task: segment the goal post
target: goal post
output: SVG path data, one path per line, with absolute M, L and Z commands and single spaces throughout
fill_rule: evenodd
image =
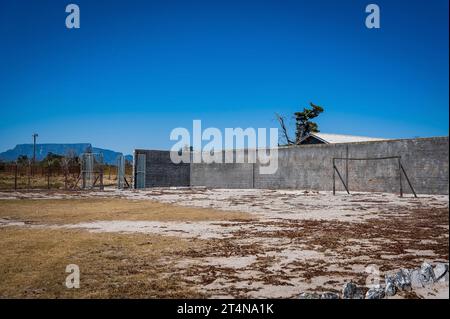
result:
M 398 171 L 399 189 L 400 197 L 403 197 L 403 189 L 402 176 L 404 176 L 415 198 L 417 198 L 417 195 L 413 187 L 404 167 L 401 161 L 401 156 L 387 156 L 385 157 L 368 157 L 362 158 L 340 157 L 333 157 L 332 161 L 333 169 L 333 174 L 332 178 L 333 184 L 333 195 L 337 194 L 336 193 L 336 174 L 337 174 L 347 193 L 350 194 L 348 183 L 348 171 L 346 177 L 347 182 L 345 182 L 336 165 L 336 160 L 355 161 L 366 161 L 385 160 L 392 159 L 397 160 L 398 166 L 397 173 Z

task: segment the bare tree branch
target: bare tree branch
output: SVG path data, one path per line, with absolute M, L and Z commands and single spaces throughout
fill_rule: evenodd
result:
M 277 119 L 282 130 L 283 136 L 286 143 L 287 144 L 289 145 L 294 144 L 292 140 L 289 137 L 289 136 L 286 125 L 285 124 L 284 117 L 283 117 L 277 113 L 275 113 L 275 115 Z

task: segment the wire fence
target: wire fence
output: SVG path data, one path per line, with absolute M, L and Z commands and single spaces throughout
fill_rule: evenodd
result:
M 14 163 L 0 163 L 0 190 L 22 190 L 45 189 L 63 189 L 67 190 L 76 189 L 77 183 L 82 175 L 82 170 L 80 164 L 71 164 L 67 165 L 61 164 L 56 165 L 54 164 L 38 163 L 34 164 L 28 163 Z M 118 171 L 118 167 L 114 165 L 108 165 L 106 164 L 102 166 L 103 182 L 103 186 L 117 186 Z M 123 176 L 130 180 L 132 175 L 132 166 L 127 163 L 124 168 Z

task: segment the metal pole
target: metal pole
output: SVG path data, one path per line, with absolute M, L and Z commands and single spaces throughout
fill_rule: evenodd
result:
M 28 189 L 32 188 L 31 187 L 31 164 L 28 160 L 28 171 L 27 169 L 28 173 L 27 171 L 28 179 Z
M 100 178 L 99 176 L 100 180 L 100 190 L 104 190 L 103 177 L 103 166 L 101 166 L 100 171 Z
M 255 186 L 255 163 L 252 163 L 252 187 L 254 190 Z
M 332 177 L 333 183 L 333 195 L 335 195 L 335 160 L 333 157 L 333 179 Z
M 14 189 L 17 190 L 17 183 L 18 167 L 17 163 L 16 161 L 15 168 L 15 176 Z
M 402 179 L 401 165 L 400 156 L 398 159 L 398 171 L 399 179 L 400 193 L 400 197 L 403 197 Z
M 415 198 L 417 198 L 417 195 L 410 181 L 402 164 L 400 164 L 400 166 L 402 170 L 409 185 L 413 193 Z
M 103 181 L 104 175 L 104 162 L 103 155 L 101 152 L 99 155 L 99 161 L 98 165 L 100 165 L 99 174 L 100 172 L 100 190 L 104 190 L 104 179 Z
M 334 168 L 343 185 L 344 185 L 344 187 L 348 194 L 350 194 L 348 189 L 341 175 L 336 166 L 334 166 Z
M 33 139 L 33 159 L 32 168 L 33 168 L 34 165 L 36 160 L 36 139 L 38 136 L 37 132 L 32 135 Z M 33 175 L 34 177 L 34 173 L 32 169 L 32 176 Z
M 50 188 L 50 166 L 48 162 L 47 180 L 48 188 L 49 190 Z
M 80 167 L 80 174 L 82 178 L 82 189 L 85 189 L 86 187 L 86 154 L 82 154 L 81 158 Z
M 349 152 L 348 145 L 346 145 L 346 184 L 348 189 L 349 185 L 348 182 L 349 180 L 349 166 L 348 168 L 349 160 Z

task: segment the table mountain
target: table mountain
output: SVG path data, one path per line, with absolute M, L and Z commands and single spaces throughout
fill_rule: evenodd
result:
M 36 144 L 36 160 L 39 161 L 46 157 L 49 152 L 59 155 L 66 155 L 71 153 L 78 156 L 91 148 L 93 153 L 103 153 L 104 163 L 112 165 L 116 165 L 117 161 L 117 156 L 122 154 L 122 153 L 111 150 L 94 147 L 89 143 L 60 144 L 56 143 L 51 143 L 47 144 Z M 18 144 L 12 149 L 6 151 L 0 154 L 0 160 L 5 161 L 14 161 L 21 155 L 26 155 L 30 160 L 33 156 L 33 144 Z M 132 155 L 126 155 L 125 158 L 130 161 L 132 161 Z

